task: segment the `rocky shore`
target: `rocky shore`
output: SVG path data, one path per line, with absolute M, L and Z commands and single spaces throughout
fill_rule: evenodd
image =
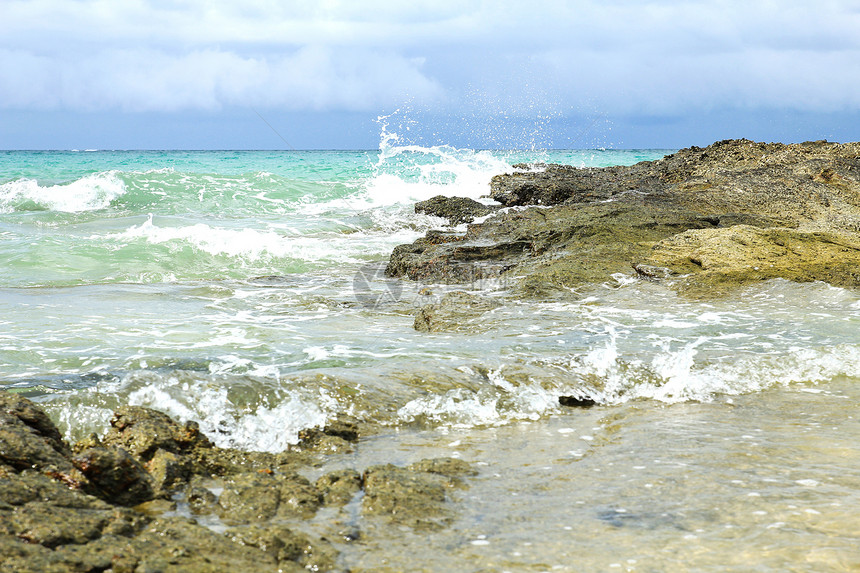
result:
M 725 140 L 704 148 L 690 147 L 664 158 L 627 167 L 577 168 L 561 165 L 519 165 L 514 172 L 493 177 L 489 196 L 502 206 L 490 217 L 487 205 L 440 197 L 417 206 L 417 210 L 449 218 L 453 228 L 448 231 L 433 231 L 413 243 L 395 248 L 386 270 L 387 275 L 432 283 L 468 284 L 494 278 L 506 282 L 519 296 L 553 296 L 609 281 L 617 274 L 662 282 L 688 296 L 713 296 L 757 281 L 778 278 L 801 282 L 823 281 L 836 286 L 860 287 L 860 143 L 835 144 L 823 141 L 789 145 L 757 143 L 747 140 Z M 453 225 L 479 219 L 460 233 Z
M 476 474 L 471 465 L 455 458 L 430 458 L 405 466 L 383 464 L 316 471 L 330 458 L 350 451 L 376 428 L 346 415 L 302 434 L 300 443 L 278 454 L 217 448 L 193 421 L 181 424 L 155 409 L 128 406 L 117 409 L 105 433 L 70 445 L 39 405 L 15 393 L 0 391 L 0 571 L 28 572 L 75 571 L 149 572 L 168 571 L 344 571 L 344 548 L 381 543 L 407 532 L 451 530 L 460 497 Z M 472 285 L 488 279 L 504 281 L 516 296 L 562 297 L 621 277 L 660 282 L 689 297 L 713 296 L 763 280 L 820 281 L 843 287 L 860 287 L 860 145 L 821 142 L 787 145 L 736 140 L 685 149 L 662 159 L 626 167 L 580 169 L 558 165 L 524 165 L 492 179 L 490 195 L 499 205 L 487 205 L 467 199 L 439 197 L 415 206 L 419 211 L 447 218 L 452 225 L 394 250 L 386 274 L 424 282 Z M 413 327 L 420 332 L 479 333 L 484 326 L 481 316 L 502 304 L 479 294 L 454 291 L 418 309 Z M 586 396 L 560 396 L 561 406 L 587 408 L 596 403 Z
M 123 407 L 115 413 L 107 433 L 69 446 L 51 420 L 34 402 L 12 393 L 0 392 L 0 571 L 19 572 L 83 571 L 141 572 L 270 571 L 344 571 L 337 546 L 364 542 L 365 537 L 404 527 L 417 531 L 445 528 L 455 514 L 449 497 L 468 486 L 466 478 L 474 473 L 469 464 L 452 458 L 428 459 L 402 468 L 387 463 L 358 470 L 351 468 L 328 472 L 312 482 L 300 473 L 331 453 L 349 451 L 364 429 L 354 420 L 341 418 L 327 426 L 305 432 L 299 445 L 278 455 L 216 448 L 192 421 L 181 425 L 161 412 L 141 407 Z M 329 511 L 322 536 L 309 532 L 308 522 L 321 511 Z

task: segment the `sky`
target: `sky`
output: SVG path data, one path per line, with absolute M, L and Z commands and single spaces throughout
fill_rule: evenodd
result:
M 718 0 L 696 1 L 649 0 L 409 0 L 0 0 L 0 149 L 375 149 L 382 133 L 396 133 L 403 143 L 481 148 L 678 148 L 741 137 L 762 141 L 860 141 L 860 0 Z

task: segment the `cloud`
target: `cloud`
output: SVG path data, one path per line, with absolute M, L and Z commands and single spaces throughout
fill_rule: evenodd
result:
M 680 114 L 727 108 L 781 108 L 823 112 L 860 109 L 860 11 L 839 0 L 763 2 L 733 0 L 628 2 L 621 0 L 548 1 L 537 4 L 514 1 L 446 0 L 381 1 L 295 0 L 286 2 L 214 0 L 4 0 L 4 20 L 0 25 L 0 108 L 155 111 L 254 106 L 292 110 L 359 110 L 378 112 L 409 99 L 419 105 L 477 109 L 483 106 L 487 113 L 562 113 L 572 109 L 597 109 L 609 114 Z
M 291 53 L 264 57 L 249 57 L 217 50 L 198 50 L 176 55 L 154 50 L 117 50 L 100 52 L 84 58 L 51 58 L 18 51 L 0 50 L 0 75 L 11 80 L 0 86 L 0 105 L 17 108 L 94 110 L 108 108 L 134 112 L 197 109 L 210 110 L 231 105 L 257 106 L 290 110 L 307 109 L 377 110 L 381 107 L 398 104 L 410 96 L 432 101 L 442 98 L 442 87 L 421 72 L 421 60 L 362 49 L 349 51 L 310 46 Z

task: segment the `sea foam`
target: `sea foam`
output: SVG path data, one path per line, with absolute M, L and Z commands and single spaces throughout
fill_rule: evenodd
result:
M 82 177 L 70 183 L 44 186 L 32 179 L 20 179 L 0 184 L 0 213 L 7 213 L 17 211 L 44 210 L 74 213 L 102 209 L 108 207 L 110 203 L 125 193 L 127 187 L 115 172 L 101 172 Z

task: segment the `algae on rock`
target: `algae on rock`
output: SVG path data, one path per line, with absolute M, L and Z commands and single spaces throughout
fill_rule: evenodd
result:
M 395 247 L 386 270 L 387 274 L 427 282 L 464 284 L 496 277 L 526 296 L 543 296 L 609 280 L 616 272 L 635 277 L 634 267 L 656 266 L 664 269 L 649 279 L 667 278 L 670 285 L 683 292 L 702 294 L 713 284 L 727 290 L 757 280 L 780 278 L 797 281 L 824 281 L 837 286 L 858 286 L 856 245 L 860 244 L 860 143 L 839 144 L 820 141 L 788 145 L 759 143 L 746 140 L 723 140 L 706 148 L 690 147 L 656 161 L 606 168 L 578 168 L 560 165 L 519 166 L 514 172 L 493 177 L 489 196 L 508 207 L 479 224 L 470 224 L 462 234 L 431 232 L 411 244 Z M 708 262 L 701 265 L 694 263 L 702 257 Z

